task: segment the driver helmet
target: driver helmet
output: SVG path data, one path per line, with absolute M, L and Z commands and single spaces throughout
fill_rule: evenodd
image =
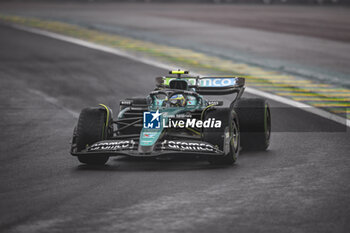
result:
M 178 94 L 174 95 L 169 98 L 169 102 L 171 107 L 184 107 L 186 105 L 186 101 L 185 97 L 181 94 Z

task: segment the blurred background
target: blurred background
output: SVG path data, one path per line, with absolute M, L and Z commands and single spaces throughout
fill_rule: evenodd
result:
M 135 2 L 144 2 L 148 3 L 152 2 L 163 3 L 214 3 L 218 4 L 222 3 L 233 4 L 285 4 L 320 4 L 318 5 L 327 4 L 325 5 L 332 4 L 349 4 L 349 0 L 1 0 L 4 1 L 13 1 L 11 2 L 25 1 L 27 2 L 34 1 L 49 2 L 47 1 L 66 2 Z
M 350 169 L 349 144 L 350 132 L 345 124 L 350 118 L 350 16 L 349 1 L 343 0 L 161 0 L 35 0 L 0 0 L 0 162 L 0 232 L 92 232 L 299 232 L 350 232 Z M 134 96 L 145 96 L 155 87 L 154 77 L 167 75 L 169 66 L 183 68 L 205 75 L 246 76 L 246 90 L 243 97 L 268 96 L 272 115 L 271 145 L 266 152 L 244 151 L 234 167 L 211 167 L 204 161 L 166 161 L 111 158 L 106 166 L 96 167 L 80 165 L 75 157 L 69 154 L 71 136 L 82 108 L 103 103 L 111 107 L 116 115 L 119 108 L 119 100 Z M 231 103 L 233 96 L 221 96 L 217 98 Z

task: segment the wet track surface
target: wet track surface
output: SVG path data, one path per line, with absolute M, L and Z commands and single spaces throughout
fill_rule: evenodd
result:
M 6 4 L 6 2 L 0 5 L 0 12 L 19 15 L 66 22 L 106 32 L 114 33 L 152 42 L 190 49 L 210 55 L 276 70 L 306 77 L 317 81 L 350 87 L 349 77 L 350 73 L 350 48 L 349 44 L 350 36 L 349 30 L 350 12 L 348 7 L 281 6 L 242 5 L 228 4 L 217 5 L 209 4 L 120 4 L 106 3 L 72 4 L 38 3 L 34 4 L 22 3 L 14 3 Z
M 271 146 L 267 152 L 242 153 L 237 165 L 230 167 L 212 167 L 202 161 L 163 161 L 119 159 L 110 159 L 107 165 L 102 167 L 91 167 L 80 165 L 76 159 L 69 154 L 69 143 L 73 127 L 77 121 L 76 114 L 85 106 L 93 106 L 102 102 L 111 106 L 116 112 L 119 98 L 144 95 L 154 87 L 153 78 L 167 71 L 120 57 L 16 30 L 0 25 L 0 73 L 1 81 L 0 100 L 1 106 L 0 125 L 1 156 L 0 185 L 0 232 L 189 232 L 347 232 L 350 228 L 350 203 L 349 199 L 350 183 L 349 133 L 342 126 L 293 108 L 286 113 L 274 109 L 272 114 L 274 129 Z M 272 107 L 284 105 L 269 100 Z

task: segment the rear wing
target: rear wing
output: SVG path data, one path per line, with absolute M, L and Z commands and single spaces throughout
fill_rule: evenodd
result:
M 204 95 L 225 95 L 229 94 L 242 92 L 244 89 L 245 79 L 240 77 L 181 77 L 180 79 L 175 77 L 156 77 L 156 83 L 157 87 L 162 88 L 169 88 L 171 80 L 182 80 L 180 81 L 186 80 L 188 84 L 188 88 L 194 88 L 197 93 Z

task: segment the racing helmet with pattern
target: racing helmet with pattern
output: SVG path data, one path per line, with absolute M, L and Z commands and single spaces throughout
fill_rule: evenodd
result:
M 172 107 L 182 107 L 186 106 L 186 97 L 185 99 L 184 95 L 180 94 L 176 94 L 172 96 L 171 96 L 168 101 L 171 108 Z

